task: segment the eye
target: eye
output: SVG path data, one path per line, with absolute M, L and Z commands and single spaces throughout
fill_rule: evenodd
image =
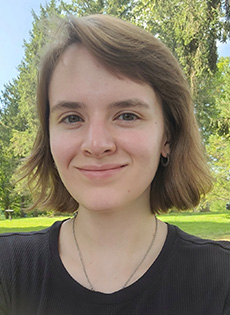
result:
M 124 113 L 120 115 L 116 118 L 119 120 L 131 121 L 139 119 L 139 118 L 136 114 L 130 113 Z
M 76 115 L 69 115 L 62 120 L 62 121 L 69 124 L 73 124 L 79 122 L 83 122 L 83 120 L 80 116 Z

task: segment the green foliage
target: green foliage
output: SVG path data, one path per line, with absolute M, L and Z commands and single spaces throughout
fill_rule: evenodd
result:
M 194 93 L 196 92 L 199 79 L 206 75 L 216 71 L 217 54 L 216 45 L 216 39 L 223 39 L 223 34 L 224 25 L 221 19 L 224 15 L 221 9 L 221 1 L 200 0 L 182 1 L 172 0 L 169 2 L 153 0 L 154 1 L 136 1 L 137 4 L 133 10 L 134 16 L 134 21 L 156 35 L 171 49 L 178 59 L 190 81 L 191 87 Z
M 99 14 L 108 14 L 121 17 L 122 18 L 130 19 L 132 16 L 132 11 L 133 7 L 135 7 L 137 1 L 133 0 L 86 0 L 88 1 L 82 0 L 72 0 L 72 4 L 66 4 L 65 1 L 61 1 L 61 3 L 60 7 L 63 11 L 64 12 L 68 14 L 74 14 L 80 16 L 81 16 L 98 13 Z
M 230 158 L 229 160 L 230 152 L 230 88 L 229 90 L 230 82 L 230 58 L 221 58 L 217 65 L 218 69 L 214 79 L 215 85 L 215 89 L 213 89 L 213 96 L 215 103 L 217 114 L 213 116 L 211 121 L 212 127 L 212 134 L 210 135 L 208 143 L 206 147 L 210 158 L 210 163 L 213 174 L 215 180 L 214 185 L 214 189 L 212 193 L 209 198 L 212 200 L 220 199 L 221 200 L 230 201 Z
M 174 0 L 168 1 L 150 0 L 152 1 L 135 1 L 136 4 L 132 11 L 133 15 L 132 20 L 137 24 L 143 27 L 157 36 L 168 46 L 177 58 L 181 65 L 189 81 L 196 108 L 197 117 L 206 141 L 211 131 L 210 124 L 212 117 L 216 115 L 217 110 L 212 97 L 213 82 L 212 78 L 217 69 L 217 40 L 224 41 L 230 36 L 229 24 L 229 8 L 225 6 L 221 0 L 202 0 L 180 1 Z
M 18 68 L 19 72 L 18 78 L 11 83 L 6 85 L 1 97 L 1 108 L 0 125 L 2 138 L 0 140 L 0 146 L 1 150 L 0 157 L 1 162 L 0 171 L 0 205 L 2 209 L 12 208 L 17 212 L 21 213 L 23 208 L 25 207 L 30 199 L 29 192 L 25 187 L 25 182 L 17 183 L 15 173 L 23 158 L 29 154 L 36 134 L 37 122 L 35 104 L 36 106 L 36 93 L 37 71 L 42 50 L 46 43 L 47 39 L 46 27 L 49 28 L 48 17 L 62 13 L 56 8 L 56 1 L 52 1 L 45 7 L 41 7 L 41 13 L 39 18 L 34 12 L 32 12 L 34 20 L 30 34 L 30 38 L 29 42 L 24 42 L 25 52 L 24 57 Z
M 217 64 L 218 70 L 215 77 L 215 92 L 216 108 L 218 112 L 217 116 L 212 119 L 212 124 L 217 131 L 220 136 L 224 136 L 230 140 L 230 84 L 230 57 L 225 58 L 221 58 Z
M 13 153 L 11 146 L 11 140 L 14 128 L 20 128 L 21 122 L 17 121 L 16 117 L 18 112 L 18 104 L 19 96 L 17 86 L 17 81 L 14 79 L 13 84 L 9 84 L 5 86 L 5 90 L 1 98 L 1 103 L 4 105 L 1 107 L 0 116 L 0 166 L 0 209 L 9 209 L 12 203 L 17 203 L 17 196 L 13 193 L 14 187 L 11 182 L 11 178 L 14 172 L 18 162 Z
M 211 211 L 214 212 L 222 212 L 226 210 L 226 201 L 222 200 L 214 200 L 211 205 Z M 229 213 L 230 215 L 230 212 Z
M 230 141 L 223 137 L 216 134 L 210 136 L 209 141 L 207 148 L 208 153 L 211 159 L 211 168 L 213 173 L 214 181 L 214 189 L 210 196 L 211 199 L 219 199 L 226 200 L 226 202 L 230 200 L 230 158 L 229 160 L 230 152 Z

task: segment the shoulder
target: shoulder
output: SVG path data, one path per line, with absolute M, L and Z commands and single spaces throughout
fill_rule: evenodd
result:
M 38 231 L 23 233 L 14 233 L 0 234 L 0 250 L 1 254 L 0 261 L 3 264 L 12 259 L 18 259 L 18 261 L 22 260 L 26 257 L 31 256 L 31 257 L 35 256 L 40 255 L 49 247 L 49 240 L 50 236 L 56 230 L 58 234 L 59 227 L 60 229 L 61 222 L 55 222 L 52 226 L 46 229 Z
M 228 254 L 230 254 L 230 242 L 226 241 L 216 241 L 208 239 L 204 239 L 187 233 L 183 231 L 179 228 L 175 226 L 174 227 L 176 231 L 177 239 L 182 243 L 190 248 L 201 249 L 209 248 L 215 250 L 220 250 L 225 252 Z
M 193 264 L 198 266 L 202 268 L 211 269 L 221 270 L 230 276 L 230 242 L 224 241 L 216 241 L 207 239 L 203 239 L 193 235 L 191 235 L 172 225 L 171 228 L 175 229 L 176 236 L 174 246 L 174 252 L 179 258 L 180 256 L 180 261 L 186 261 L 189 265 Z

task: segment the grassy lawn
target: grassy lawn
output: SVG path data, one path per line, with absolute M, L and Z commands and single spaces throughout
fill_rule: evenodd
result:
M 162 221 L 167 222 L 171 224 L 176 225 L 188 233 L 204 238 L 212 239 L 217 240 L 226 240 L 230 241 L 230 211 L 222 212 L 198 213 L 194 213 L 190 212 L 172 213 L 164 215 L 160 215 L 158 216 Z
M 41 216 L 43 217 L 38 217 L 32 218 L 34 217 L 28 218 L 17 218 L 10 220 L 0 220 L 0 233 L 17 232 L 26 232 L 40 230 L 44 229 L 50 226 L 56 221 L 64 220 L 64 219 L 68 217 L 45 217 Z
M 163 221 L 171 224 L 176 225 L 186 232 L 205 238 L 213 239 L 218 240 L 230 240 L 230 211 L 226 212 L 197 213 L 188 212 L 174 213 L 166 214 L 157 216 Z M 44 229 L 50 226 L 54 221 L 63 220 L 68 217 L 38 217 L 34 218 L 21 218 L 9 220 L 0 220 L 0 233 L 15 232 L 24 232 Z

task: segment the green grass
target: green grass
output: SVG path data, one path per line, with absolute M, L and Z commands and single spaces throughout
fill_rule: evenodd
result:
M 68 217 L 47 217 L 39 216 L 41 217 L 29 218 L 17 218 L 10 220 L 0 220 L 0 233 L 17 232 L 25 232 L 41 230 L 46 228 L 50 226 L 56 221 L 58 221 L 66 219 Z
M 176 213 L 172 213 L 164 215 L 160 215 L 158 216 L 162 221 L 167 222 L 171 224 L 176 225 L 188 233 L 204 238 L 212 239 L 217 240 L 226 240 L 230 241 L 230 211 L 226 212 L 220 212 L 198 213 L 186 212 Z
M 173 213 L 161 215 L 157 216 L 163 221 L 172 224 L 176 225 L 188 233 L 196 235 L 205 238 L 217 240 L 230 240 L 230 211 L 226 212 L 195 213 L 189 212 Z M 67 218 L 68 217 L 47 217 L 25 218 L 16 218 L 11 220 L 0 220 L 0 233 L 17 232 L 25 232 L 39 230 L 44 229 L 50 226 L 53 222 Z

